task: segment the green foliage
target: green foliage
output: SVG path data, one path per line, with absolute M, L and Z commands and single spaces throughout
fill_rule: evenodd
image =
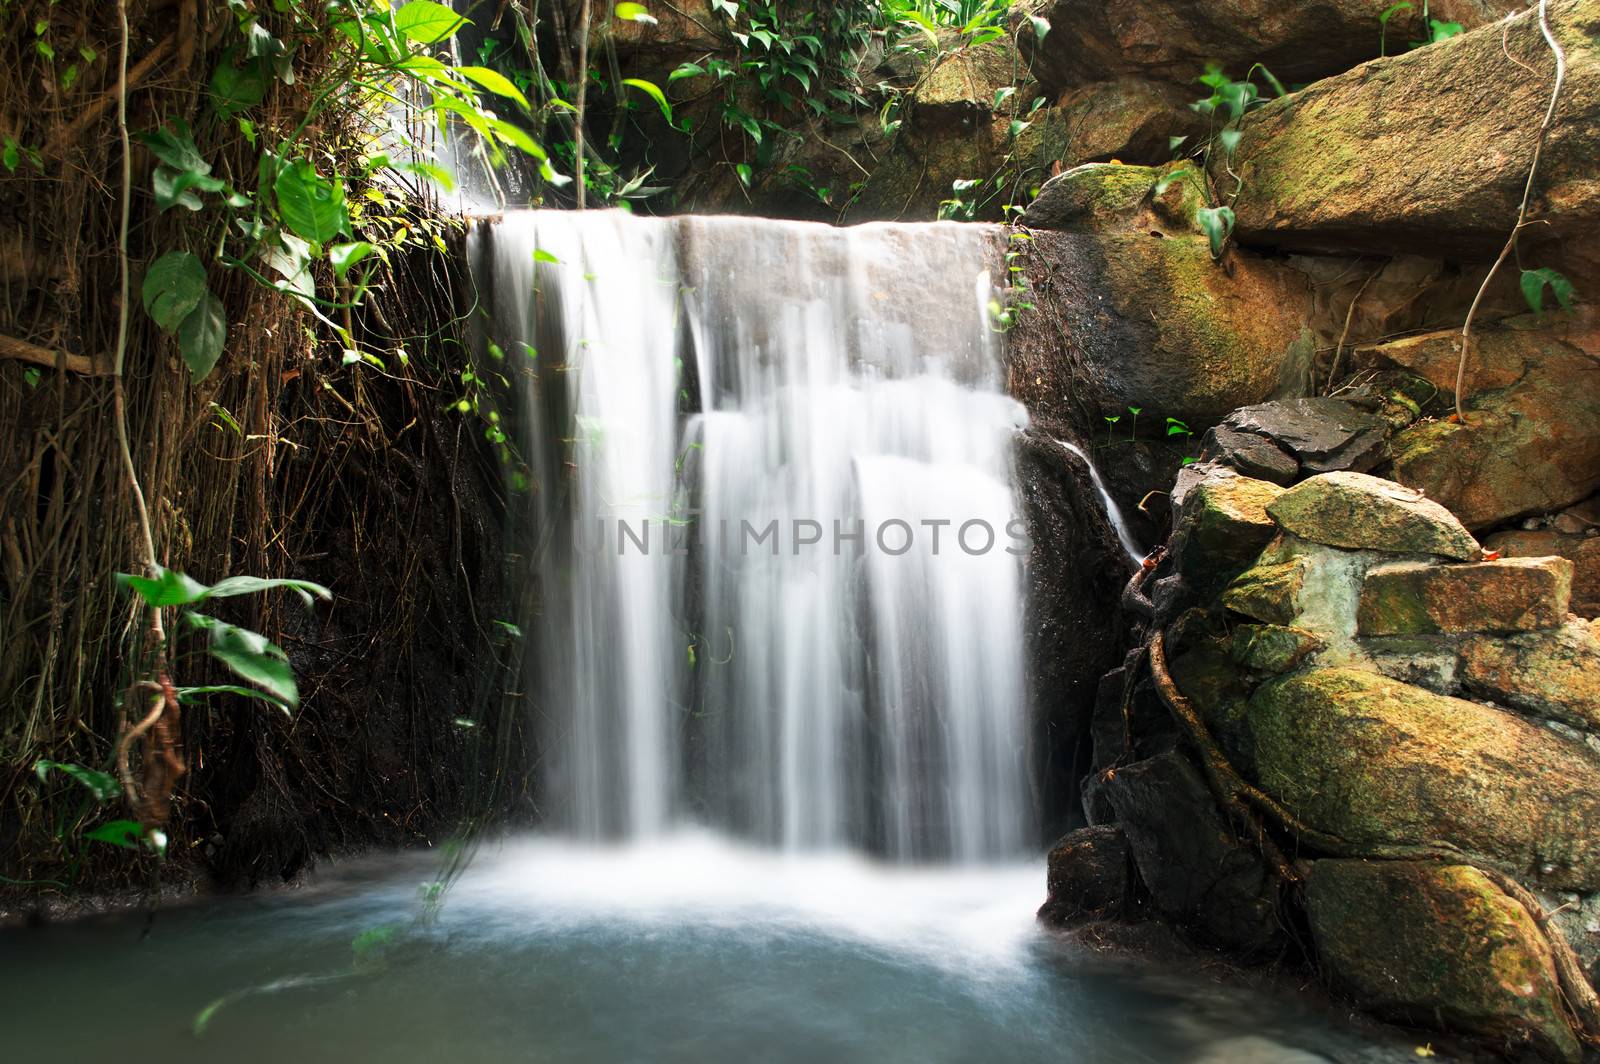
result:
M 1196 212 L 1196 221 L 1208 237 L 1211 253 L 1214 258 L 1220 258 L 1233 229 L 1235 218 L 1233 208 L 1226 206 L 1199 208 Z
M 1570 309 L 1575 297 L 1575 290 L 1571 281 L 1553 268 L 1546 267 L 1537 269 L 1523 269 L 1520 276 L 1520 288 L 1528 305 L 1537 317 L 1542 317 L 1544 306 L 1544 292 L 1547 287 L 1562 310 Z
M 117 783 L 109 773 L 87 768 L 79 764 L 58 762 L 46 759 L 40 759 L 34 763 L 35 774 L 41 782 L 46 782 L 52 770 L 58 771 L 78 781 L 92 794 L 96 801 L 104 802 L 115 798 L 118 791 Z
M 1427 0 L 1422 0 L 1421 17 L 1425 22 L 1428 30 L 1428 39 L 1421 41 L 1410 41 L 1409 46 L 1414 49 L 1445 40 L 1463 33 L 1465 28 L 1460 23 L 1431 18 Z M 1387 33 L 1389 22 L 1398 14 L 1415 11 L 1413 3 L 1402 0 L 1389 6 L 1377 16 L 1380 28 L 1380 56 L 1387 56 Z
M 1026 276 L 1025 251 L 1033 239 L 1028 233 L 1018 230 L 1010 233 L 1008 237 L 1008 248 L 1004 257 L 1006 272 L 1001 297 L 990 302 L 989 307 L 992 330 L 1006 332 L 1014 328 L 1023 312 L 1037 309 L 1031 301 L 1031 288 Z
M 300 0 L 276 0 L 269 14 L 242 0 L 227 0 L 232 40 L 209 80 L 209 103 L 217 118 L 233 124 L 258 154 L 255 186 L 236 188 L 215 175 L 186 121 L 175 118 L 137 136 L 156 159 L 151 181 L 158 209 L 219 210 L 229 216 L 211 266 L 238 271 L 295 299 L 336 332 L 351 362 L 382 360 L 358 349 L 354 337 L 326 312 L 361 300 L 371 280 L 371 262 L 385 259 L 388 249 L 414 239 L 413 228 L 392 217 L 379 219 L 372 206 L 388 207 L 388 197 L 370 183 L 415 174 L 449 189 L 454 178 L 434 161 L 430 147 L 393 125 L 404 159 L 392 159 L 387 151 L 316 151 L 313 137 L 325 119 L 354 115 L 370 126 L 398 102 L 440 129 L 459 128 L 492 163 L 504 162 L 506 148 L 534 158 L 545 181 L 564 182 L 530 131 L 490 109 L 490 100 L 503 100 L 524 113 L 531 109 L 523 89 L 491 67 L 451 63 L 445 46 L 468 21 L 443 3 L 416 0 L 394 9 L 384 0 L 333 0 L 322 6 Z M 146 274 L 143 303 L 157 326 L 175 338 L 196 382 L 210 374 L 225 349 L 229 325 L 222 302 L 207 287 L 208 264 L 191 251 L 173 250 L 159 257 Z M 303 86 L 309 103 L 291 126 L 268 131 L 253 117 L 278 84 L 295 84 L 295 52 L 307 41 L 334 52 L 319 83 Z M 321 298 L 315 278 L 324 259 L 348 302 L 334 303 Z M 369 186 L 358 210 L 348 191 L 356 183 Z M 326 167 L 329 158 L 357 161 L 343 172 Z M 362 226 L 369 218 L 388 224 Z
M 208 633 L 208 653 L 253 687 L 215 685 L 175 689 L 180 701 L 192 702 L 205 695 L 235 694 L 267 702 L 285 710 L 298 704 L 298 690 L 286 654 L 263 635 L 188 609 L 182 614 L 189 628 Z M 309 607 L 314 598 L 331 599 L 331 591 L 319 584 L 305 580 L 243 576 L 230 577 L 208 586 L 180 572 L 163 568 L 153 578 L 118 573 L 118 584 L 139 596 L 147 607 L 159 610 L 277 589 L 293 590 Z

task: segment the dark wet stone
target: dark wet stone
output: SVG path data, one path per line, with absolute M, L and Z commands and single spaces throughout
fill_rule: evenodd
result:
M 1048 898 L 1038 912 L 1038 918 L 1049 924 L 1066 925 L 1107 916 L 1122 906 L 1128 894 L 1130 880 L 1128 843 L 1122 829 L 1114 825 L 1084 827 L 1072 831 L 1058 841 L 1048 855 Z
M 1215 462 L 1229 466 L 1245 476 L 1285 486 L 1293 481 L 1299 469 L 1299 462 L 1268 438 L 1222 426 L 1216 426 L 1208 430 L 1203 440 L 1200 457 L 1202 461 Z
M 1325 397 L 1274 401 L 1240 408 L 1228 415 L 1222 426 L 1238 432 L 1265 437 L 1293 456 L 1308 473 L 1322 473 L 1346 470 L 1364 472 L 1379 464 L 1386 457 L 1387 425 L 1381 418 L 1340 400 Z
M 1129 850 L 1158 910 L 1205 944 L 1249 954 L 1266 952 L 1281 935 L 1277 911 L 1277 886 L 1273 874 L 1224 821 L 1195 765 L 1175 750 L 1117 769 L 1104 786 L 1128 842 Z

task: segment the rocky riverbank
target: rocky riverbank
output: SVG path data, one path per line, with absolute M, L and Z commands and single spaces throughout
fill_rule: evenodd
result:
M 1090 443 L 1117 496 L 1164 540 L 1122 599 L 1128 658 L 1103 678 L 1092 714 L 1081 826 L 1053 846 L 1044 920 L 1061 926 L 1156 918 L 1241 959 L 1303 955 L 1333 989 L 1388 1019 L 1470 1035 L 1496 1051 L 1574 1062 L 1593 1052 L 1600 1024 L 1593 984 L 1600 961 L 1600 499 L 1600 324 L 1581 300 L 1595 285 L 1600 5 L 1575 0 L 1547 5 L 1565 76 L 1513 264 L 1483 287 L 1489 266 L 1515 224 L 1555 66 L 1535 10 L 1467 12 L 1461 36 L 1361 65 L 1338 25 L 1308 30 L 1341 5 L 1288 4 L 1283 20 L 1257 23 L 1254 59 L 1293 55 L 1313 84 L 1242 116 L 1231 148 L 1210 156 L 1206 192 L 1226 200 L 1236 223 L 1222 248 L 1197 215 L 1189 163 L 1082 165 L 1050 180 L 1019 220 L 1030 240 L 1028 276 L 1042 312 L 1015 330 L 1020 394 L 1049 430 Z M 1131 77 L 1164 80 L 1195 56 L 1162 36 L 1161 19 L 1188 26 L 1201 6 L 1151 0 L 1050 34 L 1034 65 L 1075 95 Z M 1526 278 L 1547 267 L 1577 289 L 1571 310 Z M 1512 94 L 1477 100 L 1492 82 Z

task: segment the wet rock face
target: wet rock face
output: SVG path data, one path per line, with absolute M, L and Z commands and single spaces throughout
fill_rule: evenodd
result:
M 1348 549 L 1373 549 L 1405 554 L 1434 555 L 1462 560 L 1476 560 L 1482 554 L 1478 543 L 1449 510 L 1416 492 L 1379 478 L 1349 471 L 1318 476 L 1287 490 L 1267 508 L 1270 514 L 1284 530 L 1311 542 Z
M 1107 916 L 1120 908 L 1127 898 L 1130 884 L 1128 844 L 1122 830 L 1117 826 L 1084 827 L 1069 833 L 1057 842 L 1048 855 L 1048 898 L 1037 914 L 1047 924 L 1063 926 Z
M 1036 301 L 1051 304 L 1045 317 L 1022 316 L 1013 343 L 1037 329 L 1051 329 L 1047 342 L 1069 350 L 1061 357 L 1081 359 L 1095 383 L 1100 417 L 1122 417 L 1135 405 L 1157 420 L 1172 416 L 1199 432 L 1238 406 L 1263 401 L 1277 392 L 1307 358 L 1313 340 L 1304 325 L 1310 295 L 1303 276 L 1284 265 L 1241 252 L 1230 255 L 1228 270 L 1217 267 L 1204 236 L 1154 234 L 1147 232 L 1070 233 L 1038 231 L 1025 252 Z
M 1395 435 L 1393 478 L 1421 489 L 1457 514 L 1469 528 L 1489 527 L 1522 515 L 1559 509 L 1584 499 L 1600 487 L 1600 317 L 1582 310 L 1539 328 L 1511 328 L 1483 331 L 1475 341 L 1469 367 L 1466 423 L 1440 421 L 1422 422 Z M 1454 391 L 1460 334 L 1452 329 L 1373 349 L 1384 360 L 1426 378 L 1444 392 Z
M 1326 860 L 1315 862 L 1306 889 L 1309 918 L 1320 964 L 1330 980 L 1374 1010 L 1401 1021 L 1469 1032 L 1558 1061 L 1577 1061 L 1582 1054 L 1563 1016 L 1559 985 L 1548 944 L 1529 913 L 1480 872 L 1471 867 L 1395 861 Z
M 1234 207 L 1241 241 L 1320 251 L 1351 249 L 1406 255 L 1423 246 L 1453 257 L 1492 256 L 1507 237 L 1522 196 L 1534 132 L 1548 105 L 1553 60 L 1532 15 L 1525 14 L 1503 27 L 1491 27 L 1353 69 L 1270 103 L 1247 116 L 1232 159 L 1243 183 Z M 1543 151 L 1534 214 L 1541 223 L 1523 234 L 1525 246 L 1574 238 L 1571 254 L 1593 256 L 1592 236 L 1600 222 L 1600 58 L 1597 54 L 1600 1 L 1559 0 L 1551 5 L 1552 23 L 1569 59 L 1561 111 Z
M 1201 0 L 1121 0 L 1115 4 L 1093 0 L 1055 0 L 1041 10 L 1053 27 L 1042 41 L 1021 40 L 1040 83 L 1056 88 L 1133 72 L 1188 83 L 1211 61 L 1220 62 L 1238 77 L 1253 63 L 1262 62 L 1286 83 L 1307 81 L 1334 74 L 1380 54 L 1378 8 L 1364 0 L 1252 0 L 1223 4 Z M 1458 21 L 1470 29 L 1518 8 L 1508 0 L 1434 0 L 1432 17 Z M 1390 22 L 1390 41 L 1422 36 L 1419 4 L 1415 14 L 1401 13 Z
M 1358 611 L 1358 630 L 1361 635 L 1383 636 L 1473 632 L 1522 632 L 1557 627 L 1565 621 L 1570 596 L 1572 563 L 1563 558 L 1509 559 L 1454 566 L 1437 566 L 1420 563 L 1396 563 L 1370 569 L 1363 584 Z
M 1496 862 L 1530 882 L 1572 890 L 1600 886 L 1600 756 L 1510 712 L 1449 697 L 1353 668 L 1313 668 L 1265 683 L 1250 701 L 1250 733 L 1259 784 L 1310 825 L 1355 843 L 1445 843 Z
M 1277 887 L 1275 878 L 1254 852 L 1248 849 L 1222 819 L 1198 770 L 1180 753 L 1170 752 L 1117 769 L 1103 787 L 1127 839 L 1129 850 L 1157 909 L 1206 944 L 1247 953 L 1266 952 L 1282 935 L 1277 914 Z

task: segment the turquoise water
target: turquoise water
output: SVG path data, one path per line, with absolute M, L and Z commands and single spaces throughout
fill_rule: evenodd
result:
M 425 854 L 335 865 L 305 889 L 143 914 L 0 934 L 0 1001 L 5 1002 L 7 1058 L 20 1061 L 274 1062 L 692 1062 L 880 1062 L 1397 1061 L 1412 1058 L 1410 1043 L 1379 1044 L 1294 1001 L 1105 963 L 1039 929 L 1030 915 L 1041 899 L 1044 875 L 1038 863 L 964 870 L 905 869 L 847 856 L 793 856 L 746 849 L 702 833 L 612 849 L 530 838 L 484 849 L 430 922 L 418 923 L 419 886 L 433 874 Z

